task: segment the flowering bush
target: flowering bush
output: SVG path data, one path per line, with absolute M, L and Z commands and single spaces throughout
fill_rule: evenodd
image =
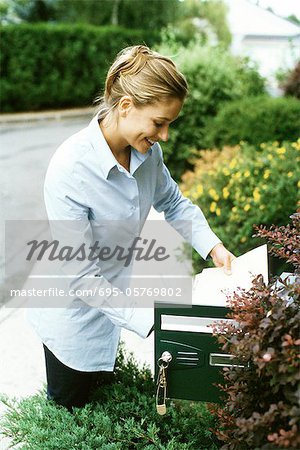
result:
M 195 165 L 194 171 L 185 173 L 181 187 L 184 194 L 201 207 L 213 229 L 228 248 L 237 255 L 256 246 L 259 239 L 250 239 L 253 231 L 253 224 L 282 225 L 287 217 L 296 209 L 300 190 L 300 140 L 292 143 L 286 142 L 280 145 L 276 142 L 262 144 L 256 147 L 243 143 L 235 147 L 225 147 L 222 151 L 214 150 L 208 150 L 196 152 L 198 159 L 194 161 Z
M 239 327 L 229 324 L 215 324 L 214 329 L 223 350 L 243 362 L 244 367 L 237 366 L 224 369 L 225 386 L 220 386 L 226 396 L 225 405 L 212 408 L 219 418 L 219 427 L 216 431 L 218 437 L 226 443 L 220 449 L 231 450 L 295 449 L 300 447 L 299 421 L 300 416 L 299 403 L 299 389 L 300 375 L 299 350 L 300 346 L 299 331 L 300 315 L 299 311 L 300 301 L 300 213 L 292 215 L 292 224 L 285 227 L 272 227 L 268 230 L 261 226 L 257 234 L 271 243 L 273 253 L 293 264 L 295 271 L 294 275 L 281 280 L 275 285 L 265 286 L 261 275 L 255 279 L 252 287 L 248 292 L 240 291 L 234 294 L 230 300 L 231 313 L 227 316 L 238 322 Z

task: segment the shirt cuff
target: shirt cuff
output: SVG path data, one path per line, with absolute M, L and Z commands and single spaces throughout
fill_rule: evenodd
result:
M 130 320 L 126 324 L 125 328 L 134 332 L 143 338 L 147 338 L 150 333 L 154 323 L 154 308 L 135 308 L 131 316 Z

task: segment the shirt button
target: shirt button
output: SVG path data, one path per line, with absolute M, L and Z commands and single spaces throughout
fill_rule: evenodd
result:
M 136 210 L 136 207 L 132 205 L 131 208 L 132 211 Z

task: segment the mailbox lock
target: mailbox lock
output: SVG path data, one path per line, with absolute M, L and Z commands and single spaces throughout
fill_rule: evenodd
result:
M 164 351 L 158 361 L 159 371 L 157 383 L 156 406 L 158 414 L 162 415 L 166 414 L 166 399 L 167 387 L 166 370 L 169 364 L 172 359 L 172 355 L 167 351 Z
M 162 368 L 162 367 L 167 368 L 172 359 L 172 355 L 167 351 L 164 351 L 161 356 L 158 360 L 158 362 L 157 362 L 159 367 Z

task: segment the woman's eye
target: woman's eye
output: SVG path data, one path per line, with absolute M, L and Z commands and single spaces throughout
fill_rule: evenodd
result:
M 154 122 L 154 125 L 157 127 L 161 127 L 164 125 L 161 123 Z

